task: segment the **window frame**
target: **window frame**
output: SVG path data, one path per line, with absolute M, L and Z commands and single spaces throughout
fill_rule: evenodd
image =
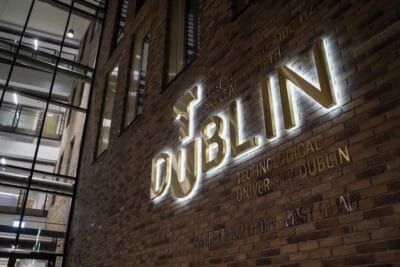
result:
M 137 35 L 136 33 L 131 36 L 130 52 L 129 63 L 127 73 L 128 80 L 127 81 L 124 90 L 123 109 L 121 121 L 120 132 L 121 133 L 127 129 L 139 119 L 143 113 L 137 114 L 139 98 L 137 96 L 136 99 L 135 116 L 130 122 L 126 124 L 127 111 L 128 107 L 128 95 L 130 91 L 131 78 L 131 74 L 133 66 L 133 60 L 135 56 L 133 52 L 135 48 L 135 39 Z M 141 44 L 141 55 L 143 55 L 145 41 L 149 41 L 149 52 L 150 50 L 150 28 L 144 35 Z M 140 70 L 143 64 L 143 58 L 142 56 L 139 62 Z M 140 77 L 137 86 L 137 92 L 139 91 L 140 83 Z M 147 75 L 147 71 L 148 65 L 146 68 L 146 77 Z M 147 59 L 147 65 L 149 62 Z
M 100 115 L 97 120 L 97 130 L 95 142 L 94 151 L 93 163 L 104 154 L 108 149 L 108 144 L 106 149 L 105 149 L 100 153 L 98 153 L 99 145 L 99 139 L 101 135 L 102 123 L 104 115 L 105 106 L 105 102 L 107 94 L 109 78 L 110 75 L 113 71 L 115 67 L 120 66 L 121 59 L 119 58 L 106 73 L 107 73 L 106 77 L 104 80 L 102 94 L 103 92 L 101 104 Z M 117 92 L 117 87 L 119 83 L 120 72 L 119 70 L 117 74 L 116 85 L 116 90 L 113 101 L 112 106 L 111 120 L 110 127 L 110 134 L 111 136 L 112 124 L 112 117 L 114 108 L 115 100 L 116 102 L 115 96 Z M 110 135 L 109 137 L 109 142 L 110 140 Z
M 118 0 L 117 8 L 116 13 L 114 18 L 113 31 L 111 41 L 110 57 L 112 53 L 115 49 L 116 49 L 121 42 L 125 36 L 126 24 L 128 16 L 129 6 L 129 0 Z M 122 12 L 125 1 L 127 2 L 127 7 L 125 19 L 125 24 L 123 29 L 121 38 L 119 38 L 119 33 L 120 23 L 122 16 Z
M 188 63 L 187 58 L 187 32 L 188 22 L 187 24 L 188 18 L 188 2 L 191 0 L 185 0 L 185 11 L 184 9 L 185 16 L 183 28 L 183 46 L 184 48 L 182 52 L 183 56 L 183 65 L 182 69 L 178 72 L 176 74 L 170 81 L 169 79 L 169 64 L 171 57 L 169 51 L 171 38 L 170 33 L 170 21 L 172 16 L 171 11 L 172 13 L 172 4 L 171 4 L 173 0 L 169 0 L 167 10 L 166 34 L 165 47 L 165 54 L 164 61 L 165 61 L 163 73 L 163 85 L 160 91 L 161 94 L 165 90 L 195 61 L 199 55 L 200 47 L 200 0 L 196 0 L 197 2 L 197 21 L 198 19 L 197 28 L 197 34 L 196 38 L 197 42 L 197 47 L 192 58 Z

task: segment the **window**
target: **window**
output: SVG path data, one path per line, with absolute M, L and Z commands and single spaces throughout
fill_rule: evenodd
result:
M 131 58 L 130 73 L 130 79 L 129 86 L 127 92 L 125 107 L 125 111 L 124 126 L 128 126 L 136 117 L 142 113 L 143 109 L 143 102 L 147 64 L 149 48 L 149 38 L 150 20 L 146 20 L 144 24 L 138 30 L 134 37 L 132 48 Z
M 233 0 L 233 18 L 235 18 L 246 8 L 250 5 L 253 0 Z
M 112 113 L 115 93 L 117 85 L 118 73 L 118 65 L 113 68 L 113 69 L 109 74 L 107 78 L 105 95 L 103 100 L 102 107 L 102 114 L 100 123 L 99 130 L 96 155 L 98 156 L 107 149 L 109 141 L 110 129 L 111 129 Z
M 170 0 L 169 34 L 168 45 L 168 70 L 167 81 L 170 82 L 177 74 L 181 72 L 185 65 L 189 64 L 197 55 L 198 47 L 199 20 L 198 11 L 198 0 Z
M 128 4 L 128 0 L 119 0 L 117 13 L 116 20 L 114 28 L 113 41 L 112 47 L 115 48 L 116 46 L 120 41 L 123 37 L 123 31 L 124 31 L 127 14 Z

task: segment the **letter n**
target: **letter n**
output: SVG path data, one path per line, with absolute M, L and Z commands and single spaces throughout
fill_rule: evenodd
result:
M 293 105 L 290 92 L 289 91 L 288 82 L 292 83 L 321 105 L 326 108 L 332 107 L 335 103 L 335 99 L 332 86 L 329 79 L 328 67 L 325 55 L 323 42 L 320 38 L 313 46 L 313 53 L 319 81 L 319 88 L 317 88 L 294 71 L 285 65 L 280 65 L 277 70 L 280 90 L 282 107 L 284 119 L 284 125 L 287 130 L 295 126 L 295 118 L 293 112 Z

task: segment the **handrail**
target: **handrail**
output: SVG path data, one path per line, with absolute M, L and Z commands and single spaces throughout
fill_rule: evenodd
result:
M 0 130 L 17 133 L 27 134 L 35 137 L 37 132 L 40 127 L 44 127 L 45 121 L 44 115 L 42 110 L 36 107 L 25 105 L 19 105 L 21 104 L 16 105 L 12 103 L 8 102 L 4 102 L 0 108 L 0 112 L 12 112 L 13 118 L 11 124 L 7 125 L 0 125 Z M 24 109 L 29 109 L 37 114 L 34 118 L 38 118 L 38 122 L 35 129 L 28 129 L 21 127 L 19 121 L 22 115 L 24 115 Z M 57 121 L 61 124 L 54 133 L 44 133 L 44 137 L 51 139 L 61 140 L 64 128 L 63 125 L 64 119 L 64 114 L 57 111 L 51 111 L 51 113 L 56 113 L 60 115 L 60 119 Z M 55 138 L 54 138 L 48 134 L 54 134 Z M 5 110 L 5 106 L 9 108 L 9 110 Z

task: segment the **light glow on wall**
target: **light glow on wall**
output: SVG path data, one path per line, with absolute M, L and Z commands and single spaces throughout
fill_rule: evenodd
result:
M 243 136 L 247 136 L 247 132 L 246 134 L 245 131 L 244 125 L 245 125 L 243 118 L 243 107 L 241 99 L 237 100 L 238 106 L 237 104 L 238 113 L 237 111 L 238 119 L 239 139 L 241 143 L 245 141 L 245 137 L 244 139 Z M 255 137 L 257 141 L 257 145 L 253 148 L 246 151 L 235 158 L 235 159 L 239 159 L 244 156 L 252 152 L 253 152 L 259 148 L 260 148 L 262 139 L 260 135 L 256 135 Z
M 185 197 L 181 198 L 175 198 L 175 201 L 176 199 L 178 203 L 184 203 L 188 200 L 190 199 L 196 194 L 200 183 L 201 171 L 202 162 L 201 161 L 201 149 L 197 149 L 197 155 L 198 162 L 197 166 L 195 166 L 197 169 L 197 173 L 196 182 L 193 187 L 192 191 Z M 194 138 L 196 139 L 198 143 L 201 143 L 201 141 L 199 137 Z M 185 158 L 184 161 L 182 165 L 185 166 L 186 162 L 186 157 L 183 158 Z M 184 153 L 186 155 L 186 151 L 183 151 Z
M 197 84 L 193 86 L 192 87 L 192 88 L 197 87 L 197 99 L 189 103 L 189 105 L 188 109 L 190 110 L 189 115 L 189 131 L 188 136 L 187 136 L 181 140 L 182 144 L 186 144 L 188 142 L 193 139 L 194 135 L 194 125 L 195 117 L 194 112 L 195 114 L 195 110 L 193 107 L 202 101 L 203 95 L 203 87 L 201 84 Z M 175 121 L 178 121 L 180 119 L 181 115 L 182 114 L 179 114 L 175 117 Z
M 231 145 L 229 135 L 228 133 L 229 119 L 225 112 L 220 112 L 216 114 L 218 116 L 223 120 L 224 129 L 221 137 L 225 140 L 226 144 L 226 151 L 225 156 L 222 161 L 219 165 L 211 169 L 207 172 L 205 173 L 205 177 L 207 178 L 215 175 L 227 168 L 227 164 L 230 158 L 230 149 L 229 149 Z
M 270 76 L 269 78 L 271 89 L 271 93 L 273 101 L 272 100 L 272 105 L 274 113 L 274 118 L 276 135 L 274 138 L 268 139 L 268 143 L 272 142 L 279 138 L 281 135 L 281 130 L 283 127 L 282 123 L 283 119 L 282 111 L 278 109 L 278 103 L 282 103 L 278 93 L 279 91 L 278 82 L 276 77 L 274 76 Z M 266 132 L 265 135 L 266 137 Z
M 191 190 L 186 197 L 182 191 L 176 191 L 177 185 L 173 185 L 174 192 L 180 192 L 179 196 L 185 197 L 174 197 L 178 202 L 182 203 L 193 197 L 196 193 L 202 177 L 208 178 L 224 171 L 232 164 L 243 162 L 263 151 L 259 148 L 264 146 L 266 142 L 271 143 L 282 136 L 282 128 L 287 134 L 296 133 L 302 122 L 299 110 L 300 98 L 304 98 L 312 104 L 317 103 L 327 113 L 339 106 L 340 96 L 334 86 L 331 73 L 332 66 L 325 49 L 324 41 L 318 40 L 313 47 L 313 59 L 317 73 L 311 76 L 286 65 L 278 65 L 278 74 L 263 81 L 261 90 L 261 110 L 265 107 L 263 115 L 272 120 L 271 124 L 264 124 L 265 138 L 258 134 L 251 138 L 246 130 L 242 103 L 242 99 L 237 99 L 230 103 L 229 110 L 221 111 L 210 115 L 202 123 L 195 120 L 195 111 L 193 107 L 202 101 L 203 89 L 201 85 L 196 85 L 198 89 L 196 95 L 194 94 L 196 87 L 191 89 L 182 97 L 174 108 L 177 115 L 176 120 L 181 119 L 180 137 L 185 137 L 180 139 L 182 145 L 180 149 L 182 153 L 178 177 L 186 177 L 186 171 L 182 169 L 187 165 L 185 144 L 189 141 L 197 140 L 201 147 L 197 149 L 196 171 L 196 178 L 194 183 L 192 174 L 190 187 L 185 186 Z M 164 197 L 170 186 L 170 179 L 165 189 L 155 200 Z M 200 126 L 199 133 L 194 137 L 194 125 L 196 121 Z M 170 152 L 164 152 L 171 158 L 175 155 Z M 267 123 L 270 122 L 264 117 L 262 122 Z M 180 117 L 189 113 L 189 117 Z M 161 178 L 157 177 L 157 184 Z M 208 153 L 207 157 L 202 153 Z M 207 159 L 206 163 L 202 162 Z

